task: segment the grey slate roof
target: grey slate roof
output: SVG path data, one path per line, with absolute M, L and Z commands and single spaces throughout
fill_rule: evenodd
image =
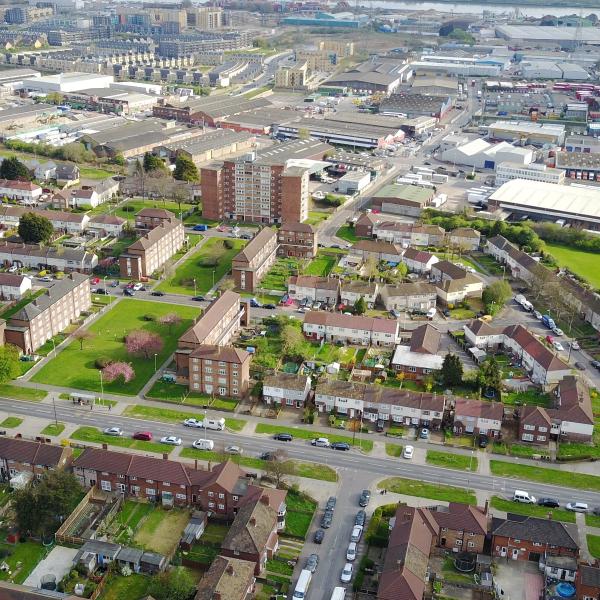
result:
M 510 516 L 493 531 L 493 535 L 525 540 L 530 540 L 537 543 L 571 549 L 575 550 L 579 548 L 579 538 L 575 526 L 563 523 L 553 520 L 530 517 L 520 520 L 514 515 L 508 515 Z

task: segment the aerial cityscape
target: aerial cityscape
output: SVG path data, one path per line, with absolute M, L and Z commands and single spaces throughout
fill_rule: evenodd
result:
M 597 0 L 505 2 L 378 0 L 17 0 L 0 3 L 0 416 L 0 600 L 600 600 L 600 198 L 600 5 Z

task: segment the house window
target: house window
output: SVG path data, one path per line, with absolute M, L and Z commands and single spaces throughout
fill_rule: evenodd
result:
M 238 501 L 239 497 L 236 495 L 233 496 L 233 501 Z
M 209 502 L 208 504 L 209 508 L 213 508 L 215 507 L 215 503 L 213 502 Z
M 112 491 L 112 489 L 111 482 L 109 481 L 102 480 L 101 483 L 101 489 L 104 491 Z
M 121 474 L 119 474 L 118 477 L 120 479 L 125 479 L 125 475 Z
M 524 424 L 523 429 L 529 431 L 535 430 L 535 426 L 533 425 L 528 424 Z
M 473 548 L 475 544 L 474 543 L 474 542 L 469 541 L 468 544 L 467 544 L 469 548 Z
M 209 490 L 208 495 L 209 497 L 213 497 L 214 496 L 214 492 L 210 491 Z
M 522 436 L 522 440 L 525 441 L 533 441 L 534 437 L 532 434 L 525 434 L 525 432 Z
M 455 541 L 455 545 L 460 546 L 462 546 L 463 542 L 463 541 L 459 539 Z
M 546 440 L 546 436 L 537 436 L 537 440 L 541 442 L 544 442 Z
M 225 494 L 223 493 L 219 493 L 218 497 L 220 498 L 218 499 L 223 499 L 225 498 Z
M 186 499 L 186 495 L 184 494 L 177 493 L 176 496 L 176 498 L 180 500 L 184 500 Z
M 150 484 L 154 483 L 154 480 L 148 479 L 147 478 L 146 483 Z
M 225 505 L 221 503 L 219 503 L 218 506 L 219 510 L 223 510 L 225 509 Z
M 146 488 L 146 495 L 151 496 L 152 496 L 156 495 L 156 491 L 152 488 Z
M 547 429 L 549 428 L 545 427 L 540 426 L 538 429 L 539 432 L 541 433 L 545 433 L 549 430 Z

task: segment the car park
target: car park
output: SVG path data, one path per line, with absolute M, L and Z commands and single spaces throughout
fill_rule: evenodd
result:
M 273 439 L 280 441 L 290 442 L 293 440 L 293 436 L 291 434 L 283 432 L 279 432 L 281 433 L 276 433 L 273 437 Z
M 357 553 L 357 545 L 355 542 L 351 542 L 348 547 L 346 554 L 346 560 L 349 561 L 353 561 L 356 559 Z
M 145 431 L 138 431 L 133 434 L 132 438 L 137 440 L 146 441 L 151 441 L 153 436 L 151 432 Z
M 335 442 L 330 445 L 331 449 L 343 451 L 348 451 L 350 450 L 350 446 L 348 443 L 342 442 Z
M 316 438 L 312 440 L 311 441 L 311 445 L 318 447 L 329 447 L 330 443 L 328 439 L 326 438 L 320 437 L 322 438 Z
M 319 562 L 319 557 L 317 554 L 313 553 L 308 558 L 306 564 L 305 569 L 310 571 L 311 573 L 315 573 L 316 570 Z
M 318 544 L 322 544 L 325 535 L 325 531 L 322 529 L 318 529 L 315 533 L 313 539 L 314 543 Z
M 363 527 L 356 525 L 358 526 L 354 526 L 351 535 L 351 541 L 354 542 L 359 542 L 362 536 L 363 531 Z
M 566 509 L 570 511 L 577 512 L 585 513 L 588 512 L 589 508 L 587 503 L 579 502 L 571 502 L 566 504 Z
M 104 429 L 103 432 L 105 435 L 116 436 L 121 436 L 123 435 L 123 431 L 121 428 L 117 427 L 111 427 Z
M 182 444 L 182 439 L 175 436 L 165 436 L 160 439 L 161 443 L 170 445 L 174 445 L 178 446 Z
M 408 445 L 404 447 L 404 448 L 402 456 L 406 459 L 412 459 L 414 455 L 414 448 L 412 445 Z
M 362 510 L 359 510 L 356 515 L 355 518 L 354 525 L 356 526 L 360 526 L 364 527 L 364 526 L 366 522 L 366 511 Z
M 561 505 L 560 504 L 557 499 L 546 497 L 538 498 L 537 505 L 552 508 L 557 508 Z
M 366 507 L 369 503 L 371 497 L 371 493 L 369 489 L 366 489 L 362 490 L 361 495 L 359 499 L 359 506 L 364 507 Z
M 352 579 L 353 571 L 353 567 L 352 563 L 346 563 L 346 564 L 343 569 L 340 577 L 340 581 L 343 583 L 349 583 Z

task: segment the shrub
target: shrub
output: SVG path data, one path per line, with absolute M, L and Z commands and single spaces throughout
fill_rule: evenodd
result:
M 96 369 L 103 369 L 107 366 L 112 362 L 112 359 L 108 357 L 100 357 L 96 359 L 94 364 Z
M 156 315 L 152 314 L 147 314 L 143 316 L 143 319 L 146 321 L 152 322 L 156 321 Z
M 224 239 L 224 247 L 227 249 L 233 249 L 233 244 L 231 240 L 226 239 L 225 241 Z
M 218 259 L 211 257 L 203 257 L 199 262 L 200 266 L 203 267 L 216 267 L 218 263 Z

